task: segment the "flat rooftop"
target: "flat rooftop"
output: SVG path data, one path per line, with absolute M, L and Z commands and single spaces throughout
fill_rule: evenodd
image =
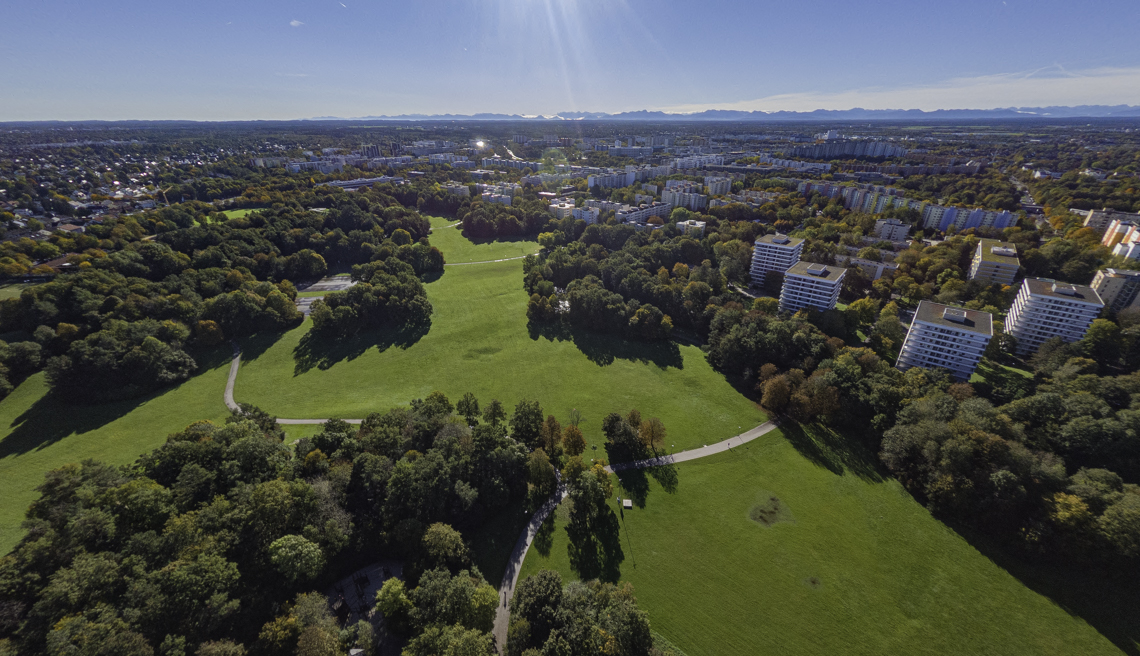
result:
M 783 234 L 772 234 L 770 235 L 764 235 L 755 239 L 756 243 L 763 243 L 781 247 L 793 248 L 804 241 L 803 239 L 791 237 Z M 786 242 L 782 240 L 787 240 Z
M 982 261 L 987 262 L 1008 264 L 1014 266 L 1018 266 L 1019 262 L 1015 245 L 1010 242 L 1002 242 L 997 240 L 983 239 L 979 241 L 982 249 Z M 1002 248 L 1012 251 L 1012 255 L 1006 255 L 1001 252 Z M 994 253 L 993 248 L 998 248 L 999 252 Z
M 1048 279 L 1036 278 L 1026 278 L 1023 284 L 1028 285 L 1030 292 L 1034 295 L 1049 297 L 1061 300 L 1103 306 L 1104 304 L 1095 290 L 1083 285 L 1076 285 Z M 1055 290 L 1063 290 L 1059 292 Z
M 921 301 L 915 313 L 914 320 L 962 331 L 972 332 L 987 336 L 992 336 L 992 317 L 990 313 L 934 303 L 929 301 Z M 947 317 L 947 310 L 951 311 L 949 316 L 956 316 L 964 320 L 956 321 Z
M 797 275 L 824 280 L 835 280 L 841 277 L 845 273 L 847 269 L 843 267 L 813 263 L 804 261 L 800 261 L 787 270 L 785 275 Z

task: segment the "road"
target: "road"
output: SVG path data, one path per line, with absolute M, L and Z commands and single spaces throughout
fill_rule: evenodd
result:
M 520 570 L 528 551 L 542 524 L 565 498 L 569 492 L 561 483 L 555 493 L 532 517 L 517 540 L 499 589 L 500 602 L 496 614 L 493 633 L 499 653 L 504 653 L 510 616 L 509 603 L 516 585 Z M 777 423 L 769 421 L 741 434 L 720 442 L 694 449 L 650 459 L 618 464 L 605 468 L 609 473 L 685 462 L 725 452 L 754 440 L 777 428 Z

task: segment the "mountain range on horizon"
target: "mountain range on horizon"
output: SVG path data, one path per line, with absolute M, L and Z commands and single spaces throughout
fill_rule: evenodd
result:
M 806 112 L 788 111 L 753 111 L 713 109 L 690 113 L 677 113 L 643 110 L 616 113 L 594 112 L 562 112 L 552 115 L 535 115 L 488 113 L 464 114 L 421 114 L 375 115 L 355 117 L 321 116 L 305 120 L 540 120 L 560 121 L 592 120 L 681 122 L 692 121 L 734 121 L 738 122 L 795 121 L 965 119 L 1089 118 L 1140 118 L 1140 106 L 1120 105 L 1082 105 L 1078 106 L 1022 107 L 986 109 L 943 109 L 927 111 L 916 109 L 868 109 L 828 110 L 820 109 Z

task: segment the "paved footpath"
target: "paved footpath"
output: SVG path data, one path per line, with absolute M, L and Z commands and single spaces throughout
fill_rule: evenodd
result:
M 502 653 L 505 649 L 509 619 L 509 604 L 525 557 L 542 524 L 566 497 L 569 491 L 561 483 L 556 491 L 539 510 L 535 512 L 517 540 L 499 588 L 500 600 L 495 619 L 493 633 L 498 652 Z M 698 448 L 644 460 L 616 464 L 605 468 L 610 473 L 685 462 L 721 453 L 754 440 L 777 428 L 776 422 L 768 421 L 750 430 L 723 441 Z M 241 350 L 235 340 L 232 344 L 233 355 L 224 395 L 225 405 L 232 410 L 240 409 L 234 399 L 234 388 L 240 364 Z M 289 419 L 279 418 L 276 423 L 284 425 L 310 425 L 323 424 L 328 419 Z M 347 423 L 360 424 L 362 419 L 344 419 Z
M 534 514 L 517 540 L 499 589 L 499 604 L 495 619 L 493 633 L 498 652 L 504 653 L 510 616 L 509 605 L 525 557 L 541 525 L 566 497 L 569 491 L 562 484 L 545 504 Z M 741 434 L 720 442 L 694 449 L 644 460 L 617 464 L 605 469 L 611 473 L 690 461 L 724 452 L 753 440 L 777 428 L 777 423 L 769 421 Z
M 241 350 L 236 341 L 231 342 L 233 353 L 228 377 L 224 393 L 224 402 L 228 409 L 233 410 L 241 409 L 234 399 L 234 388 L 241 358 Z M 283 425 L 316 425 L 325 423 L 329 419 L 297 419 L 277 418 L 277 423 Z M 344 419 L 348 424 L 361 424 L 363 419 Z

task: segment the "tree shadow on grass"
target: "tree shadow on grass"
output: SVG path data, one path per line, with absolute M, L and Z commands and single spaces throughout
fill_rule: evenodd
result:
M 560 321 L 545 323 L 530 321 L 528 325 L 528 332 L 531 339 L 536 341 L 542 338 L 552 341 L 571 341 L 592 362 L 600 366 L 606 366 L 614 363 L 618 359 L 641 363 L 652 364 L 663 369 L 672 368 L 683 369 L 683 361 L 678 344 L 670 340 L 644 341 L 634 341 L 613 335 L 585 330 Z
M 644 469 L 628 469 L 617 472 L 617 475 L 625 495 L 639 508 L 644 508 L 649 491 L 648 478 Z
M 538 245 L 535 236 L 522 235 L 487 237 L 471 237 L 460 225 L 455 228 L 459 230 L 463 237 L 475 245 L 484 245 L 500 243 L 517 243 L 521 242 L 532 243 Z
M 981 553 L 1033 591 L 1047 598 L 1071 615 L 1081 618 L 1123 652 L 1135 656 L 1140 656 L 1140 624 L 1135 619 L 1140 616 L 1140 574 L 1134 568 L 1123 566 L 1081 568 L 1077 566 L 1033 562 L 1004 545 L 968 526 L 945 522 Z
M 430 321 L 423 324 L 407 324 L 397 327 L 384 327 L 363 331 L 352 337 L 346 338 L 323 334 L 311 329 L 303 336 L 294 351 L 294 377 L 306 373 L 314 368 L 326 370 L 338 363 L 347 360 L 353 360 L 374 347 L 381 353 L 393 347 L 404 349 L 409 348 L 421 339 L 430 329 Z
M 677 469 L 673 463 L 664 465 L 652 467 L 647 469 L 649 475 L 661 485 L 664 491 L 669 494 L 675 494 L 678 488 L 679 482 L 679 477 Z
M 780 424 L 780 430 L 792 446 L 803 456 L 815 464 L 825 468 L 838 476 L 849 472 L 871 482 L 880 482 L 886 479 L 889 475 L 873 450 L 856 435 L 841 433 L 835 429 L 817 424 L 804 425 L 785 419 Z
M 980 395 L 992 400 L 997 405 L 1005 404 L 1031 394 L 1034 381 L 987 359 L 983 359 L 979 364 L 975 372 L 983 381 L 973 383 Z
M 624 559 L 624 554 L 620 542 L 620 526 L 616 514 L 607 506 L 603 506 L 595 521 L 592 533 L 579 534 L 572 524 L 566 527 L 569 538 L 568 550 L 571 569 L 584 581 L 598 579 L 604 582 L 616 582 L 620 577 L 620 566 Z
M 541 556 L 545 557 L 549 557 L 553 546 L 553 542 L 555 531 L 555 513 L 551 512 L 546 518 L 539 527 L 532 544 Z
M 177 391 L 186 381 L 178 385 L 158 390 L 135 398 L 103 403 L 80 403 L 71 401 L 50 390 L 12 421 L 10 434 L 0 441 L 0 459 L 13 455 L 20 455 L 45 448 L 73 434 L 81 435 L 101 428 L 127 415 L 142 405 Z M 229 362 L 230 349 L 229 344 L 211 349 L 191 353 L 198 365 L 194 378 Z M 218 393 L 220 400 L 223 389 L 219 386 Z M 183 426 L 169 427 L 176 431 Z

